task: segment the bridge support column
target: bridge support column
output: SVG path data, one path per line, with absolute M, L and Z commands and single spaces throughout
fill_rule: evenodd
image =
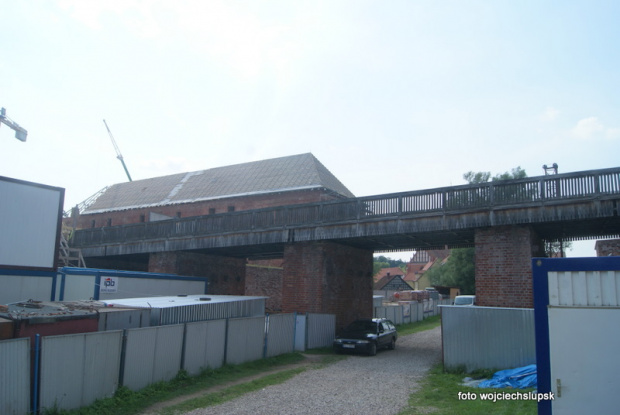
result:
M 535 256 L 544 256 L 544 248 L 542 242 L 537 236 L 532 228 L 528 226 L 503 226 L 475 230 L 475 270 L 476 300 L 478 305 L 483 306 L 527 308 L 533 308 L 532 274 L 531 258 Z
M 329 242 L 309 242 L 286 245 L 284 252 L 282 292 L 282 312 L 320 313 L 335 314 L 337 330 L 358 318 L 371 318 L 373 314 L 373 282 L 372 277 L 373 251 L 351 247 Z
M 216 295 L 245 295 L 245 280 L 246 260 L 242 258 L 237 258 L 182 252 L 162 252 L 160 253 L 151 253 L 149 259 L 148 272 L 171 273 L 186 276 L 197 276 L 208 277 L 209 286 L 208 293 Z

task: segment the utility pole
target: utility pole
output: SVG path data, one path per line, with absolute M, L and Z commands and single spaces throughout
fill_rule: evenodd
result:
M 6 117 L 6 110 L 3 106 L 0 110 L 0 124 L 4 123 L 4 124 L 15 131 L 15 138 L 23 142 L 25 142 L 27 138 L 27 131 L 18 124 L 10 119 L 11 118 Z

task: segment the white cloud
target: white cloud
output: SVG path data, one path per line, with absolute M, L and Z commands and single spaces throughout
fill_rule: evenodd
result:
M 579 121 L 575 127 L 571 130 L 571 134 L 575 137 L 579 139 L 586 140 L 591 140 L 600 138 L 605 136 L 610 130 L 613 134 L 614 129 L 607 128 L 599 121 L 597 117 L 592 116 L 592 117 L 585 118 Z
M 555 108 L 551 107 L 547 107 L 544 111 L 540 116 L 540 120 L 545 121 L 553 121 L 557 118 L 560 113 L 560 111 Z

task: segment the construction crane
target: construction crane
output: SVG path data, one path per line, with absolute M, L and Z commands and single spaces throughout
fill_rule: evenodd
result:
M 113 145 L 117 155 L 117 157 L 121 162 L 127 176 L 130 182 L 132 182 L 132 179 L 124 161 L 123 157 L 118 146 L 117 145 L 113 136 L 105 120 L 105 118 L 103 121 L 105 125 Z
M 27 138 L 27 131 L 16 123 L 6 116 L 6 109 L 1 107 L 0 112 L 0 124 L 4 123 L 6 125 L 15 131 L 15 136 L 19 141 L 25 142 Z

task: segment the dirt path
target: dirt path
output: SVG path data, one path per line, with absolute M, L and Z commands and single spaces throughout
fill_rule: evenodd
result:
M 303 367 L 317 370 L 306 370 L 283 383 L 266 387 L 218 405 L 195 409 L 186 413 L 193 415 L 228 415 L 232 414 L 249 415 L 288 415 L 292 414 L 305 415 L 327 414 L 354 415 L 361 413 L 371 413 L 379 415 L 391 415 L 396 414 L 406 407 L 410 394 L 417 390 L 419 381 L 424 378 L 432 365 L 441 360 L 441 335 L 440 327 L 399 338 L 396 350 L 383 350 L 373 357 L 355 355 L 329 365 L 321 367 L 322 355 L 307 355 L 304 361 L 294 364 L 283 366 L 232 382 L 220 385 L 154 405 L 146 410 L 140 415 L 156 415 L 159 411 L 177 404 L 282 371 Z
M 176 398 L 154 404 L 143 411 L 138 415 L 156 415 L 162 410 L 169 407 L 197 398 L 223 390 L 232 386 L 250 382 L 254 380 L 259 379 L 272 374 L 281 372 L 302 367 L 310 367 L 319 365 L 322 361 L 323 355 L 302 354 L 306 358 L 301 362 L 292 364 L 279 366 L 271 370 L 265 371 L 255 375 L 242 378 L 235 381 L 225 383 L 215 386 L 190 394 L 180 396 Z

